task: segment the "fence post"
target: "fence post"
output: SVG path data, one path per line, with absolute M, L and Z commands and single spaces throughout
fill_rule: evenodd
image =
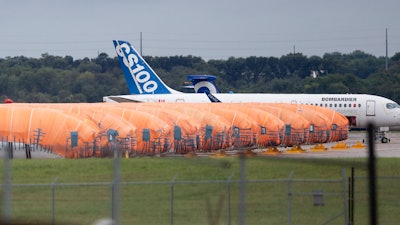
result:
M 349 182 L 348 187 L 349 185 L 348 196 L 348 203 L 349 221 L 349 225 L 353 225 L 354 223 L 354 178 L 355 180 L 354 173 L 354 167 L 352 167 L 351 170 L 351 177 L 349 178 Z
M 349 224 L 348 210 L 347 201 L 346 196 L 347 198 L 347 191 L 346 186 L 347 188 L 346 179 L 346 173 L 345 169 L 342 169 L 342 177 L 343 191 L 343 195 L 344 211 L 344 224 L 347 225 Z
M 245 154 L 243 150 L 242 149 L 240 153 L 239 164 L 239 171 L 240 175 L 239 190 L 239 225 L 245 225 L 246 223 L 246 191 L 247 193 L 246 186 L 247 182 L 246 173 L 246 158 Z
M 174 185 L 176 178 L 178 175 L 177 173 L 173 178 L 170 183 L 170 191 L 171 189 L 170 198 L 170 225 L 173 225 L 174 221 Z
M 115 223 L 116 225 L 120 225 L 120 187 L 121 177 L 120 172 L 121 168 L 121 152 L 118 145 L 118 149 L 117 147 L 117 143 L 114 135 L 114 137 L 112 141 L 111 139 L 111 144 L 114 157 L 113 168 L 114 178 L 112 182 L 112 219 Z
M 56 182 L 58 178 L 59 177 L 56 177 L 51 184 L 51 209 L 52 219 L 52 223 L 50 224 L 55 225 L 55 190 Z
M 374 225 L 378 223 L 377 204 L 376 178 L 376 166 L 375 145 L 374 139 L 375 137 L 375 129 L 374 124 L 369 124 L 367 128 L 368 134 L 368 151 L 369 155 L 368 160 L 368 179 L 369 195 L 370 217 L 370 224 L 374 224 Z
M 287 191 L 288 189 L 288 225 L 291 225 L 291 181 L 294 171 L 292 170 L 288 178 Z
M 233 172 L 229 178 L 228 177 L 227 184 L 227 213 L 228 221 L 228 225 L 231 225 L 231 201 L 230 203 L 231 197 L 230 189 L 232 181 L 233 174 Z
M 11 160 L 9 152 L 9 146 L 10 145 L 6 146 L 6 151 L 4 151 L 4 167 L 3 184 L 2 186 L 3 190 L 3 203 L 2 222 L 6 224 L 9 224 L 11 219 L 11 190 L 12 186 L 11 179 L 11 164 L 10 160 Z

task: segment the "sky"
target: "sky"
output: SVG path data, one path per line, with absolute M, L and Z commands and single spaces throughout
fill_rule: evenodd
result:
M 152 56 L 164 56 L 189 55 L 201 57 L 205 60 L 255 56 L 271 57 L 280 57 L 294 52 L 309 56 L 322 56 L 326 53 L 338 52 L 346 54 L 359 50 L 378 57 L 386 55 L 386 28 L 388 35 L 388 57 L 400 51 L 400 0 L 237 0 L 95 0 L 91 1 L 79 0 L 0 0 L 0 58 L 19 56 L 39 58 L 45 53 L 57 56 L 71 56 L 75 59 L 94 58 L 100 53 L 106 53 L 111 57 L 116 56 L 112 43 L 113 39 L 127 40 L 145 55 Z

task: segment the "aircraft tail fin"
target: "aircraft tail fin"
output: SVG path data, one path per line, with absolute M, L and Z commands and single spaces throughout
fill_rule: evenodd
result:
M 118 40 L 113 40 L 114 46 L 124 75 L 129 89 L 130 94 L 160 94 L 181 93 L 167 86 L 147 63 L 130 43 L 126 41 Z
M 187 77 L 192 83 L 194 87 L 195 92 L 198 93 L 220 93 L 220 91 L 214 81 L 216 80 L 216 77 L 212 75 L 188 75 Z

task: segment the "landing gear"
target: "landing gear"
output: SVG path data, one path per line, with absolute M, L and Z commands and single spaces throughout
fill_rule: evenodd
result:
M 380 127 L 376 133 L 375 136 L 375 140 L 380 140 L 382 144 L 383 143 L 390 143 L 390 139 L 389 134 L 390 134 L 389 127 Z
M 375 130 L 375 134 L 374 141 L 380 141 L 382 143 L 390 143 L 391 139 L 390 138 L 390 134 L 389 127 L 379 127 L 379 128 Z M 364 140 L 363 138 L 362 143 L 365 143 L 365 139 Z
M 381 139 L 381 143 L 388 143 L 388 140 L 390 143 L 390 139 L 386 138 L 388 137 L 384 137 Z

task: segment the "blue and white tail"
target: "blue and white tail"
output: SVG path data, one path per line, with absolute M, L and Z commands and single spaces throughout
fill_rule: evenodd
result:
M 114 46 L 119 59 L 120 65 L 122 69 L 124 75 L 127 82 L 130 94 L 161 94 L 182 93 L 167 86 L 159 77 L 140 55 L 130 43 L 125 41 L 119 40 L 113 40 Z
M 214 81 L 216 80 L 216 77 L 212 75 L 188 75 L 187 78 L 189 80 L 192 82 L 194 89 L 196 93 L 220 93 L 220 91 Z

